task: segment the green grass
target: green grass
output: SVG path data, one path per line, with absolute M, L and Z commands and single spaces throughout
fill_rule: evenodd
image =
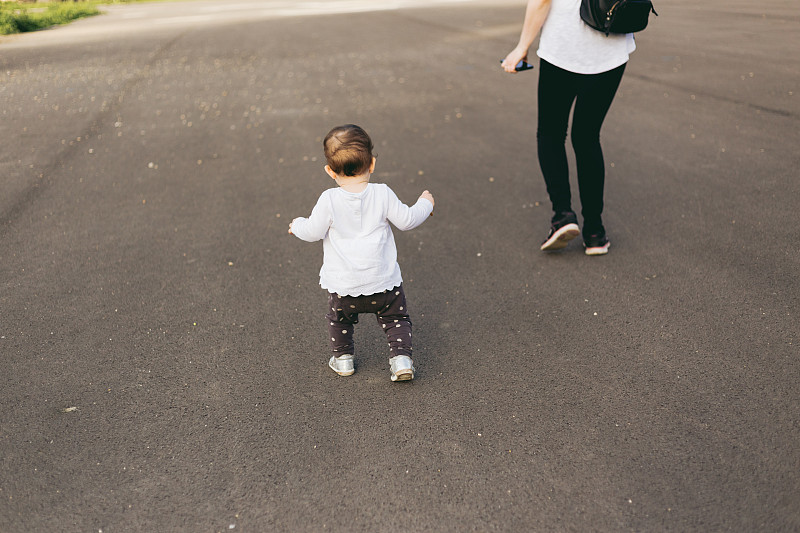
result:
M 4 35 L 34 31 L 57 25 L 65 24 L 77 19 L 92 16 L 99 14 L 98 5 L 107 4 L 130 3 L 131 0 L 92 0 L 83 2 L 62 2 L 32 3 L 0 2 L 0 35 Z

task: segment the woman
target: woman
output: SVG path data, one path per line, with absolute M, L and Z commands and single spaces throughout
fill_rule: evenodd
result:
M 607 35 L 586 25 L 579 16 L 581 0 L 529 0 L 519 43 L 503 60 L 502 66 L 506 72 L 515 73 L 515 65 L 527 58 L 528 50 L 541 30 L 537 54 L 540 59 L 538 94 L 537 146 L 540 165 L 554 211 L 550 233 L 540 248 L 544 250 L 561 249 L 581 233 L 576 215 L 571 208 L 571 195 L 565 143 L 570 109 L 575 104 L 570 138 L 576 155 L 579 192 L 583 219 L 583 241 L 587 255 L 602 255 L 608 253 L 609 243 L 602 220 L 605 168 L 599 136 L 603 121 L 616 93 L 630 54 L 635 48 L 633 35 Z

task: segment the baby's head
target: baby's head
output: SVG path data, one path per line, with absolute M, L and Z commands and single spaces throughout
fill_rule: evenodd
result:
M 371 171 L 374 158 L 373 153 L 373 144 L 369 136 L 360 126 L 350 124 L 333 128 L 326 136 L 323 142 L 325 156 L 329 167 L 337 175 L 341 177 L 359 176 Z

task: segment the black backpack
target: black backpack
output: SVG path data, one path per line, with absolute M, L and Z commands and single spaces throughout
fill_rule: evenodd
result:
M 611 33 L 624 34 L 642 31 L 647 25 L 650 12 L 657 14 L 650 0 L 582 0 L 580 11 L 581 18 L 589 26 L 608 35 Z

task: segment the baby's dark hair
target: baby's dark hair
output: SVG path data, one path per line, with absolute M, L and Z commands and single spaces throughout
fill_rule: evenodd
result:
M 357 176 L 369 172 L 373 158 L 373 144 L 368 134 L 359 126 L 352 124 L 346 124 L 332 129 L 326 136 L 323 142 L 324 152 L 328 165 L 338 176 Z

